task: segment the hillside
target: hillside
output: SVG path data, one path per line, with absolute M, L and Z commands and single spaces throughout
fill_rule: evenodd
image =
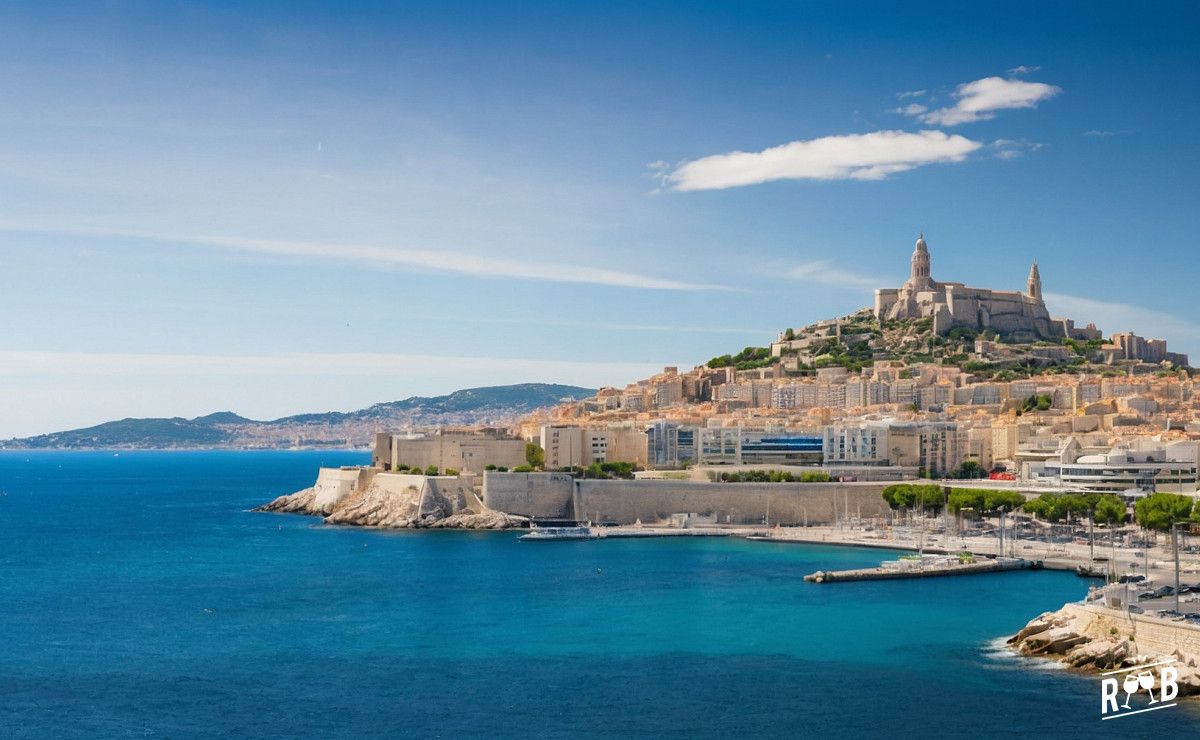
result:
M 1103 339 L 1062 339 L 1058 341 L 1017 342 L 1005 341 L 992 332 L 955 328 L 944 334 L 934 333 L 931 319 L 907 319 L 880 323 L 868 308 L 845 317 L 818 322 L 802 328 L 787 329 L 770 348 L 747 347 L 737 354 L 714 357 L 707 363 L 709 367 L 733 366 L 741 371 L 781 363 L 785 375 L 810 375 L 820 368 L 841 366 L 856 373 L 880 360 L 898 361 L 903 364 L 932 363 L 955 366 L 982 378 L 1004 380 L 1058 372 L 1092 372 L 1104 375 L 1123 375 L 1134 365 L 1148 366 L 1134 361 L 1105 362 L 1103 347 L 1108 346 Z M 1164 362 L 1158 372 L 1170 372 L 1177 369 Z
M 579 399 L 594 394 L 594 390 L 565 385 L 529 383 L 523 384 L 465 389 L 437 397 L 411 397 L 403 400 L 381 403 L 358 411 L 300 414 L 268 421 L 251 420 L 230 412 L 219 412 L 195 418 L 128 418 L 84 428 L 0 442 L 0 448 L 43 449 L 121 448 L 126 449 L 247 448 L 368 446 L 377 430 L 487 424 L 507 424 L 537 409 L 553 406 L 567 399 Z

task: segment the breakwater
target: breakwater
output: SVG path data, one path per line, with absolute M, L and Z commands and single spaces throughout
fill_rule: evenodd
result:
M 831 571 L 818 571 L 804 577 L 805 582 L 820 583 L 907 579 L 991 573 L 1026 569 L 1037 566 L 1033 562 L 1021 559 L 1005 558 L 966 563 L 941 563 L 925 565 L 914 564 L 909 568 L 895 567 L 881 567 Z M 897 561 L 902 564 L 911 561 Z

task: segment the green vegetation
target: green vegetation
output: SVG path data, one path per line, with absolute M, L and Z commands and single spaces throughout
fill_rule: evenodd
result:
M 715 357 L 708 361 L 707 366 L 713 368 L 733 367 L 738 370 L 745 370 L 765 367 L 778 362 L 778 357 L 772 357 L 769 348 L 759 347 L 747 347 L 735 355 L 723 355 Z
M 1019 410 L 1018 415 L 1036 410 L 1042 412 L 1050 410 L 1052 406 L 1053 400 L 1052 396 L 1045 394 L 1033 395 L 1026 399 Z
M 1112 494 L 1103 494 L 1098 499 L 1092 515 L 1096 524 L 1116 525 L 1124 523 L 1127 517 L 1125 502 L 1117 496 Z
M 530 465 L 526 464 L 527 465 L 520 465 L 513 468 L 511 472 L 518 473 L 526 473 L 533 472 L 534 468 Z
M 909 509 L 917 507 L 923 510 L 939 511 L 946 503 L 945 491 L 940 486 L 932 484 L 893 484 L 884 488 L 882 496 L 891 508 L 896 509 L 904 508 Z
M 438 475 L 439 470 L 437 466 L 432 464 L 425 468 L 424 473 L 427 476 L 434 476 Z
M 1003 511 L 1010 511 L 1023 507 L 1026 503 L 1025 497 L 1018 492 L 987 489 L 957 488 L 952 488 L 948 497 L 947 506 L 954 514 L 967 509 L 981 515 L 987 515 Z
M 734 483 L 789 483 L 793 482 L 812 483 L 822 483 L 831 481 L 830 475 L 822 471 L 803 471 L 796 475 L 789 471 L 779 471 L 750 470 L 746 471 L 722 472 L 719 479 L 723 482 Z
M 1178 494 L 1164 493 L 1154 493 L 1137 501 L 1135 505 L 1136 523 L 1145 528 L 1158 531 L 1167 531 L 1176 523 L 1200 520 L 1200 516 L 1193 516 L 1194 502 L 1190 497 Z
M 449 476 L 457 476 L 461 473 L 459 470 L 452 468 L 446 468 L 444 471 L 444 475 Z
M 544 450 L 536 444 L 527 441 L 525 448 L 525 457 L 527 464 L 533 468 L 540 468 L 544 466 L 544 461 L 545 457 Z
M 1095 523 L 1108 524 L 1118 524 L 1126 519 L 1126 505 L 1117 495 L 1093 493 L 1082 494 L 1078 493 L 1043 493 L 1038 498 L 1028 501 L 1023 508 L 1026 513 L 1050 522 L 1070 521 L 1074 516 L 1088 515 Z
M 968 460 L 962 463 L 952 477 L 960 479 L 979 479 L 985 477 L 985 472 L 978 461 Z
M 563 472 L 587 479 L 634 479 L 635 464 L 631 462 L 618 462 L 593 463 L 585 468 L 577 466 L 560 468 L 557 472 Z

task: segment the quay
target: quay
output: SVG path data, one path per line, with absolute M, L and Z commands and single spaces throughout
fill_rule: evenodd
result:
M 886 562 L 879 567 L 836 571 L 818 571 L 804 577 L 805 582 L 822 583 L 903 579 L 977 574 L 1041 568 L 1041 563 L 1018 558 L 997 558 L 978 561 L 960 562 L 956 559 L 938 558 L 931 563 L 919 558 Z

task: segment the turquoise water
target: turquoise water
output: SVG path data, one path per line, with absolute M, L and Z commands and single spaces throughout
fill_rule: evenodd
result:
M 156 453 L 2 452 L 0 461 L 0 737 L 114 737 L 677 736 L 999 737 L 1173 734 L 1193 726 L 1200 714 L 1179 708 L 1101 723 L 1097 680 L 1029 666 L 989 645 L 1039 613 L 1083 596 L 1088 583 L 1064 573 L 1020 573 L 904 582 L 813 585 L 800 582 L 812 570 L 870 565 L 888 553 L 718 539 L 521 543 L 513 533 L 385 532 L 323 526 L 313 518 L 248 513 L 249 507 L 311 483 L 317 466 L 364 462 L 366 454 L 341 452 L 160 452 Z

